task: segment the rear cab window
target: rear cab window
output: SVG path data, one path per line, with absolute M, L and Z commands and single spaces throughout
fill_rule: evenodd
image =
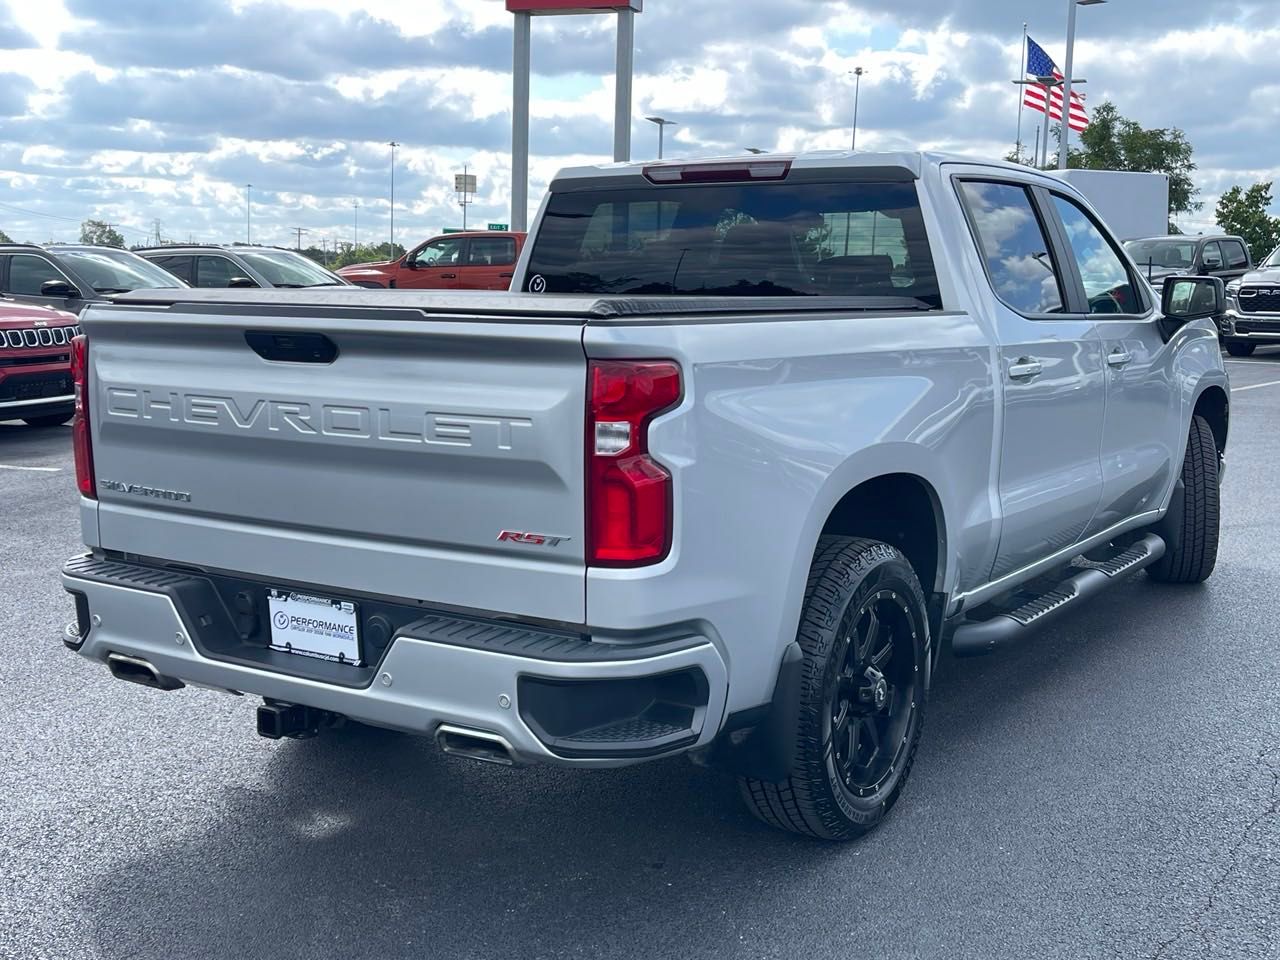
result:
M 523 288 L 538 293 L 710 296 L 826 296 L 892 298 L 890 309 L 941 309 L 941 297 L 915 182 L 844 181 L 833 170 L 830 182 L 682 183 L 641 186 L 623 185 L 552 193 L 531 252 Z

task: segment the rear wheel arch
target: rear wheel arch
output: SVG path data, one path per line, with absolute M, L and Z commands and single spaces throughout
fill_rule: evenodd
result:
M 905 472 L 881 475 L 862 481 L 843 495 L 830 512 L 819 535 L 862 537 L 886 543 L 900 550 L 910 563 L 927 595 L 939 594 L 944 591 L 947 551 L 947 534 L 942 502 L 933 484 L 918 474 Z

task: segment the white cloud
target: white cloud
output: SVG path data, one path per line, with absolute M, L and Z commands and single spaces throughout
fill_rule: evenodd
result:
M 39 47 L 4 51 L 0 71 L 17 79 L 1 86 L 0 177 L 8 202 L 49 217 L 0 213 L 0 228 L 27 239 L 72 238 L 78 218 L 109 211 L 136 232 L 158 217 L 176 236 L 231 240 L 243 235 L 243 182 L 255 182 L 255 235 L 284 242 L 291 226 L 307 226 L 314 237 L 350 235 L 353 199 L 361 201 L 361 234 L 378 235 L 389 214 L 388 138 L 398 139 L 397 229 L 424 235 L 459 220 L 451 178 L 466 163 L 481 178 L 473 218 L 507 221 L 509 189 L 510 18 L 501 0 L 363 0 L 354 14 L 349 0 L 191 0 L 164 8 L 129 0 L 0 0 L 0 27 L 32 35 Z M 733 0 L 651 0 L 638 19 L 633 154 L 643 159 L 656 149 L 656 133 L 642 116 L 656 112 L 680 122 L 667 133 L 668 155 L 708 155 L 755 147 L 793 151 L 842 147 L 848 142 L 854 65 L 864 66 L 859 137 L 861 149 L 937 148 L 997 157 L 1012 146 L 1017 101 L 1012 87 L 1025 5 L 1002 0 L 956 2 L 939 23 L 936 0 L 777 0 L 766 5 Z M 1263 7 L 1168 0 L 1159 23 L 1115 3 L 1081 19 L 1077 72 L 1088 76 L 1091 102 L 1109 97 L 1142 125 L 1185 128 L 1203 166 L 1196 178 L 1209 202 L 1232 184 L 1280 177 L 1279 85 L 1264 83 L 1280 29 L 1253 19 Z M 535 27 L 533 127 L 531 210 L 558 167 L 609 160 L 613 103 L 611 17 L 541 19 Z M 1061 32 L 1060 15 L 1036 10 L 1032 33 L 1049 47 Z

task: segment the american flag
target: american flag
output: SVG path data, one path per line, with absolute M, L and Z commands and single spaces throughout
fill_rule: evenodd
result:
M 1023 87 L 1025 105 L 1043 113 L 1047 112 L 1050 119 L 1061 122 L 1062 116 L 1063 88 L 1059 86 L 1050 87 L 1048 93 L 1048 108 L 1046 112 L 1046 91 L 1043 85 L 1028 85 Z M 1050 57 L 1035 41 L 1028 37 L 1027 75 L 1026 79 L 1033 80 L 1039 77 L 1051 76 L 1061 82 L 1064 76 Z M 1071 97 L 1070 120 L 1069 125 L 1072 131 L 1081 132 L 1089 125 L 1089 119 L 1083 95 L 1073 90 Z

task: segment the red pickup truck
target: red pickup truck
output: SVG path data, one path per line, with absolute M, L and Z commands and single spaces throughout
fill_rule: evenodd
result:
M 355 285 L 375 288 L 508 290 L 526 233 L 484 231 L 448 234 L 427 240 L 398 260 L 357 264 L 338 269 L 337 274 Z
M 48 307 L 23 304 L 0 298 L 0 421 L 21 419 L 29 425 L 39 427 L 60 425 L 70 420 L 74 410 L 74 395 L 71 372 L 71 339 L 80 333 L 75 315 Z

